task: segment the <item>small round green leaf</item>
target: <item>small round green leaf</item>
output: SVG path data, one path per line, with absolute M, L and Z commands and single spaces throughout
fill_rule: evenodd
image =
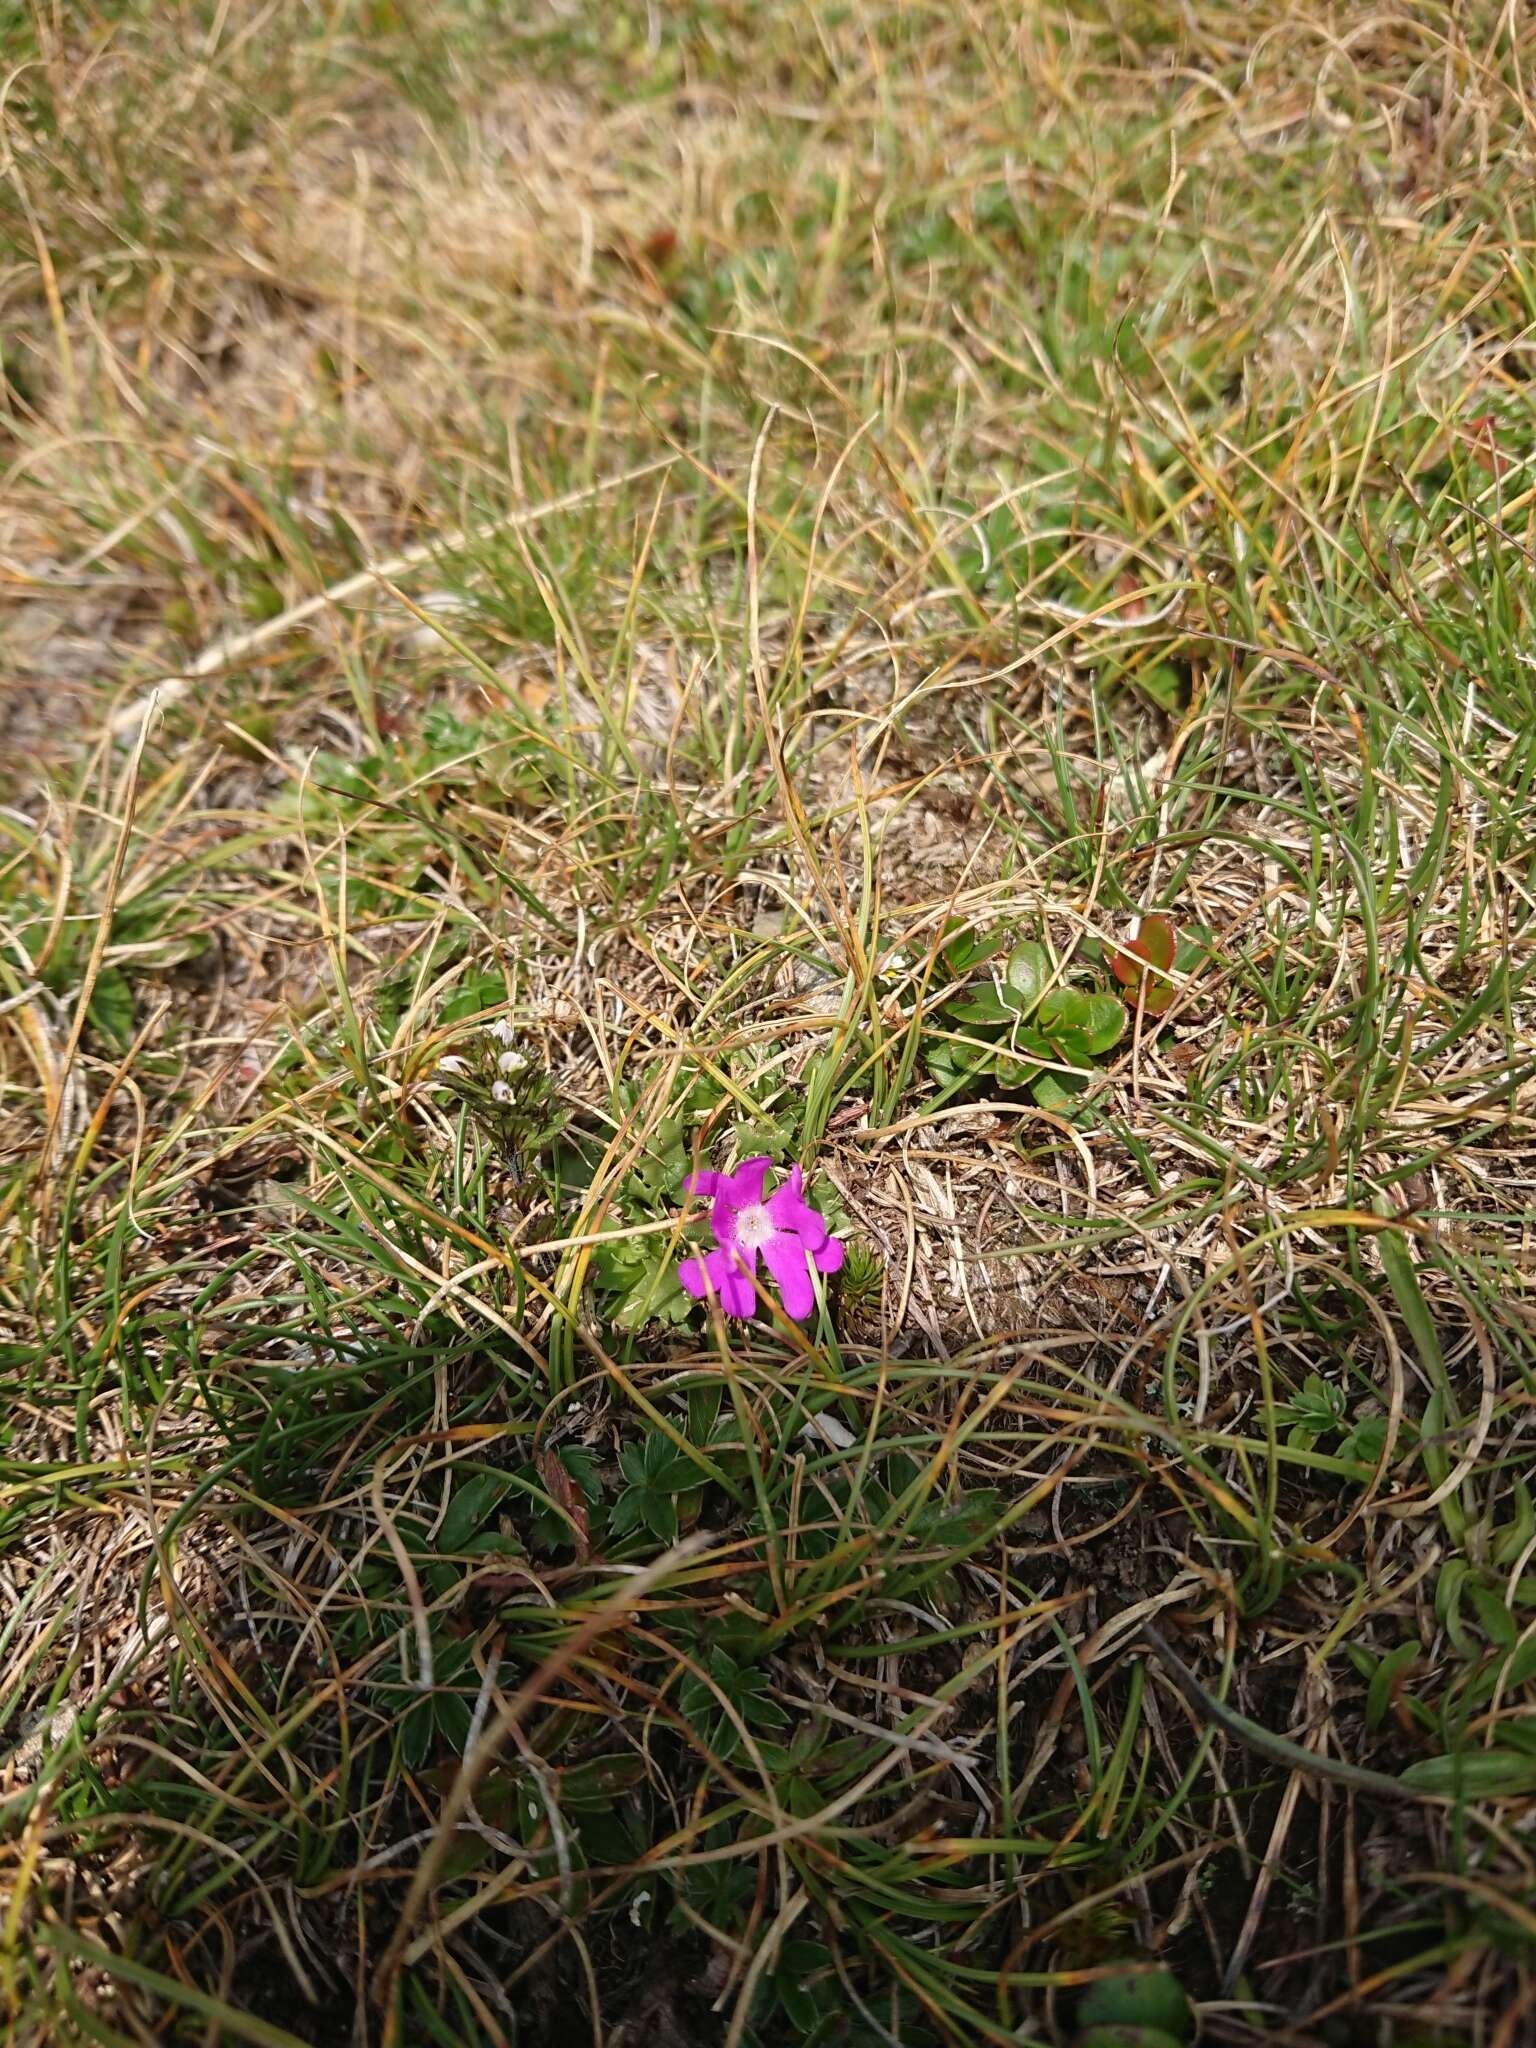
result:
M 1188 1999 L 1176 1976 L 1169 1969 L 1153 1968 L 1101 1979 L 1087 1987 L 1079 2003 L 1077 2015 L 1079 2027 L 1113 2026 L 1163 2030 L 1177 2040 L 1186 2039 L 1192 2027 L 1192 2015 Z
M 988 985 L 979 985 L 967 993 L 966 997 L 947 1006 L 947 1014 L 961 1022 L 981 1024 L 999 1024 L 1011 1021 L 1016 1012 L 1012 1005 L 1004 1001 L 995 987 Z
M 1006 1053 L 1000 1053 L 995 1061 L 994 1070 L 999 1085 L 1006 1089 L 1017 1090 L 1027 1086 L 1040 1071 L 1037 1063 Z
M 1032 1092 L 1035 1102 L 1042 1108 L 1060 1115 L 1071 1116 L 1081 1107 L 1080 1095 L 1082 1083 L 1074 1084 L 1074 1077 L 1059 1075 L 1053 1072 L 1043 1072 L 1033 1083 Z
M 1079 990 L 1063 988 L 1053 991 L 1040 1002 L 1036 1014 L 1036 1021 L 1040 1029 L 1054 1039 L 1064 1032 L 1085 1033 L 1091 1018 L 1091 998 Z
M 1049 982 L 1052 970 L 1049 954 L 1044 946 L 1035 941 L 1024 941 L 1014 948 L 1007 965 L 1006 980 L 1019 999 L 1019 1008 L 1026 1013 L 1038 1003 Z
M 1101 1054 L 1111 1048 L 1121 1037 L 1126 1027 L 1127 1013 L 1124 1004 L 1115 996 L 1105 991 L 1088 996 L 1089 1016 L 1084 1028 L 1091 1053 Z

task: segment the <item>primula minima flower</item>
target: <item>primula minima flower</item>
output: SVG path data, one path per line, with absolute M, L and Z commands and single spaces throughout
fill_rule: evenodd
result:
M 711 1225 L 719 1248 L 682 1262 L 677 1276 L 684 1289 L 698 1300 L 713 1294 L 725 1315 L 751 1318 L 758 1302 L 753 1282 L 759 1255 L 778 1287 L 786 1314 L 796 1319 L 809 1315 L 816 1302 L 810 1267 L 828 1274 L 838 1271 L 844 1260 L 844 1244 L 829 1233 L 825 1219 L 805 1202 L 801 1168 L 795 1165 L 787 1181 L 769 1196 L 765 1189 L 770 1160 L 761 1156 L 744 1162 L 733 1176 L 705 1170 L 684 1181 L 684 1192 L 712 1198 Z

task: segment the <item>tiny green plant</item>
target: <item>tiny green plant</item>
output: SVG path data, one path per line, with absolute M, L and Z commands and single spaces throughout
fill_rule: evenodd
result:
M 660 1224 L 665 1220 L 677 1185 L 689 1168 L 688 1125 L 682 1114 L 669 1114 L 658 1121 L 642 1153 L 623 1177 L 593 1253 L 591 1271 L 598 1310 L 603 1321 L 614 1330 L 630 1336 L 652 1325 L 672 1326 L 684 1321 L 690 1304 L 677 1277 L 672 1234 L 663 1228 L 644 1234 L 627 1234 L 628 1227 Z M 616 1106 L 620 1114 L 633 1114 L 639 1097 L 637 1090 L 623 1090 Z
M 719 1761 L 729 1761 L 742 1747 L 740 1723 L 750 1731 L 785 1728 L 789 1722 L 788 1714 L 770 1695 L 771 1675 L 750 1653 L 736 1654 L 721 1645 L 702 1652 L 701 1669 L 687 1673 L 679 1684 L 678 1707 L 705 1749 Z
M 773 1971 L 767 1975 L 757 1995 L 756 2008 L 760 2018 L 772 2015 L 776 2009 L 796 2041 L 829 2040 L 826 2030 L 843 1999 L 829 1949 L 821 1942 L 791 1939 L 782 1945 Z
M 657 1429 L 635 1442 L 625 1445 L 619 1455 L 620 1471 L 626 1483 L 609 1516 L 609 1535 L 617 1538 L 642 1528 L 665 1544 L 677 1541 L 681 1512 L 690 1517 L 696 1511 L 699 1495 L 697 1466 Z
M 884 1268 L 880 1258 L 871 1245 L 856 1240 L 849 1242 L 842 1278 L 841 1299 L 844 1307 L 857 1311 L 868 1311 L 878 1307 L 881 1299 L 884 1281 Z
M 1348 1391 L 1342 1384 L 1311 1371 L 1290 1400 L 1276 1409 L 1276 1422 L 1285 1429 L 1288 1446 L 1305 1452 L 1319 1446 L 1328 1447 L 1330 1439 L 1337 1439 L 1337 1456 L 1373 1465 L 1378 1459 L 1387 1439 L 1387 1417 L 1378 1413 L 1351 1417 Z M 1418 1434 L 1407 1417 L 1400 1420 L 1399 1435 L 1405 1448 Z
M 1310 1449 L 1321 1439 L 1344 1428 L 1347 1411 L 1347 1394 L 1342 1386 L 1314 1372 L 1307 1375 L 1304 1383 L 1288 1403 L 1276 1410 L 1276 1420 L 1287 1427 L 1287 1444 L 1295 1448 Z
M 685 1320 L 691 1304 L 679 1281 L 668 1235 L 626 1236 L 606 1232 L 594 1247 L 592 1267 L 594 1283 L 604 1321 L 620 1332 L 631 1335 L 653 1324 L 673 1326 Z

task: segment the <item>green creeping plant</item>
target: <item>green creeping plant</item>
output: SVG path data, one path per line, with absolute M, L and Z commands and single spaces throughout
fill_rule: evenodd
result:
M 941 1006 L 937 1018 L 946 1035 L 930 1037 L 924 1048 L 928 1072 L 951 1093 L 970 1082 L 986 1079 L 1006 1090 L 1027 1090 L 1043 1108 L 1071 1107 L 1087 1085 L 1087 1074 L 1057 1071 L 1064 1067 L 1086 1070 L 1121 1038 L 1129 1021 L 1125 1003 L 1112 992 L 1051 984 L 1054 968 L 1045 946 L 1026 940 L 1012 948 L 1002 975 L 971 981 Z M 972 948 L 964 956 L 946 955 L 945 966 L 963 971 L 979 957 Z
M 1027 1092 L 1043 1108 L 1069 1113 L 1089 1086 L 1093 1065 L 1125 1035 L 1133 1009 L 1155 1020 L 1170 1006 L 1178 989 L 1166 973 L 1195 974 L 1211 955 L 1211 935 L 1197 926 L 1181 937 L 1169 916 L 1156 914 L 1141 918 L 1137 932 L 1119 948 L 1103 948 L 1085 941 L 1082 959 L 1102 959 L 1128 994 L 1066 982 L 1044 944 L 1028 940 L 1013 945 L 1000 974 L 993 967 L 972 979 L 973 970 L 995 960 L 1004 943 L 1000 935 L 963 934 L 945 945 L 938 963 L 947 980 L 963 980 L 963 986 L 940 1006 L 923 1050 L 928 1070 L 949 1095 L 974 1082 Z

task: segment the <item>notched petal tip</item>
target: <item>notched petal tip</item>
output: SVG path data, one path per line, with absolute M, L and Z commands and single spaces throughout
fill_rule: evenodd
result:
M 752 1206 L 762 1201 L 766 1176 L 771 1162 L 766 1155 L 759 1155 L 740 1163 L 733 1175 L 719 1177 L 719 1192 L 722 1198 L 734 1208 Z

